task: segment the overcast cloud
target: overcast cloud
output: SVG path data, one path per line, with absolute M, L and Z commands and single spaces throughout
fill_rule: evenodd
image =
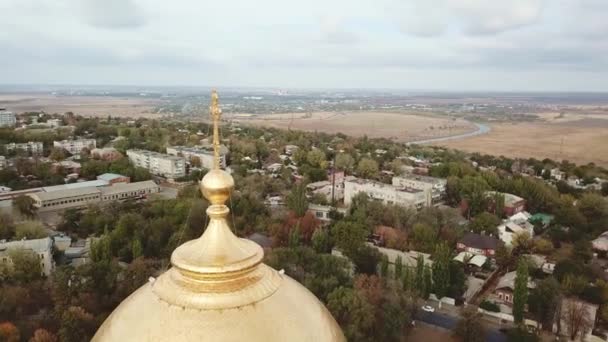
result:
M 308 0 L 304 1 L 268 0 L 228 0 L 214 1 L 178 0 L 0 0 L 0 83 L 167 85 L 243 86 L 280 87 L 393 88 L 417 90 L 513 90 L 608 91 L 608 0 Z

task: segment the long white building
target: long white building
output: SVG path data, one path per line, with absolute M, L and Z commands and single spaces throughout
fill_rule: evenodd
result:
M 64 149 L 71 154 L 77 154 L 81 153 L 82 149 L 86 148 L 91 150 L 96 148 L 96 139 L 78 139 L 76 140 L 70 140 L 54 141 L 53 144 L 54 147 Z
M 62 188 L 57 190 L 37 192 L 28 194 L 33 200 L 35 207 L 40 211 L 51 211 L 75 208 L 84 208 L 92 204 L 103 204 L 115 201 L 121 201 L 131 199 L 144 198 L 151 194 L 160 192 L 160 188 L 154 181 L 142 181 L 144 182 L 126 183 L 115 183 L 110 186 L 92 186 L 72 188 Z
M 16 119 L 15 114 L 9 111 L 7 111 L 3 108 L 0 108 L 0 127 L 14 127 L 16 124 Z
M 185 158 L 176 156 L 169 155 L 151 151 L 133 149 L 131 150 L 127 150 L 127 155 L 130 161 L 136 166 L 148 169 L 152 174 L 162 176 L 171 179 L 176 179 L 185 176 Z
M 49 276 L 54 269 L 54 262 L 52 256 L 53 240 L 48 237 L 47 238 L 28 240 L 20 240 L 7 242 L 3 241 L 0 241 L 0 263 L 4 265 L 12 265 L 13 261 L 11 257 L 12 250 L 28 250 L 33 252 L 40 260 L 41 271 L 45 276 Z
M 371 180 L 357 178 L 350 176 L 345 178 L 344 187 L 344 203 L 349 206 L 356 195 L 360 193 L 366 193 L 371 199 L 379 200 L 386 204 L 394 204 L 409 207 L 420 207 L 427 206 L 430 201 L 431 192 L 423 190 L 391 185 Z
M 41 142 L 35 142 L 29 141 L 31 142 L 23 143 L 11 143 L 4 145 L 7 152 L 16 151 L 23 151 L 29 153 L 33 155 L 38 155 L 43 153 L 43 143 Z
M 431 202 L 439 201 L 446 191 L 447 179 L 419 175 L 408 173 L 401 176 L 397 176 L 392 178 L 392 185 L 398 187 L 404 187 L 422 190 L 431 192 Z M 433 203 L 427 203 L 427 205 L 431 205 Z
M 180 156 L 186 158 L 190 162 L 197 158 L 200 162 L 202 167 L 208 169 L 212 169 L 214 165 L 214 157 L 212 149 L 206 148 L 200 146 L 194 147 L 177 146 L 173 146 L 166 149 L 168 155 L 176 156 Z M 226 168 L 226 155 L 221 149 L 220 154 L 220 168 Z

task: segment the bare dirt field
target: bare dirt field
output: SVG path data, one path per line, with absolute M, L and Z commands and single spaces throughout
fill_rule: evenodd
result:
M 49 113 L 58 113 L 73 112 L 78 115 L 87 116 L 95 116 L 104 117 L 110 115 L 115 116 L 134 117 L 158 117 L 158 114 L 153 113 L 154 108 L 163 103 L 161 100 L 155 99 L 120 97 L 92 96 L 57 96 L 45 94 L 0 94 L 0 107 L 5 107 L 14 112 L 39 111 L 43 111 Z
M 492 130 L 488 134 L 438 143 L 436 144 L 470 152 L 477 152 L 494 155 L 503 155 L 509 157 L 520 157 L 524 158 L 533 157 L 539 159 L 549 158 L 559 160 L 566 159 L 573 162 L 580 163 L 594 162 L 599 165 L 608 166 L 608 119 L 596 117 L 589 117 L 575 120 L 564 120 L 558 119 L 545 122 L 527 123 L 504 123 L 491 125 Z
M 241 123 L 250 125 L 309 131 L 316 131 L 330 133 L 341 133 L 354 136 L 361 136 L 365 135 L 375 138 L 387 138 L 403 142 L 455 135 L 475 131 L 476 127 L 467 121 L 459 119 L 453 120 L 426 113 L 422 114 L 414 114 L 379 112 L 320 112 L 307 115 L 301 113 L 293 114 L 281 114 L 248 116 L 244 115 L 236 115 L 231 118 Z

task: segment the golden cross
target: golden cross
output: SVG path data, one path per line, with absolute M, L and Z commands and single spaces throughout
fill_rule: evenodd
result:
M 211 119 L 213 123 L 213 138 L 214 160 L 214 169 L 220 169 L 220 150 L 219 127 L 219 123 L 221 115 L 221 110 L 219 106 L 219 98 L 216 90 L 213 88 L 211 95 L 211 100 L 210 111 Z

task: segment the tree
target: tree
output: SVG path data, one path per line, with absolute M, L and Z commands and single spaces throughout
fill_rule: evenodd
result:
M 327 306 L 332 315 L 340 325 L 348 341 L 371 341 L 369 334 L 373 331 L 374 321 L 374 308 L 359 292 L 349 288 L 339 287 L 328 296 Z
M 16 230 L 15 239 L 36 239 L 43 238 L 49 235 L 40 221 L 27 220 L 29 221 L 24 221 L 17 225 Z
M 12 268 L 10 272 L 10 277 L 17 282 L 23 284 L 28 283 L 41 278 L 42 271 L 38 255 L 31 250 L 21 249 L 14 249 L 9 251 L 9 255 L 12 261 Z
M 381 258 L 380 275 L 380 276 L 384 278 L 388 278 L 389 272 L 389 261 L 387 256 L 383 254 Z
M 439 243 L 436 248 L 433 259 L 432 271 L 433 287 L 434 292 L 438 299 L 445 297 L 448 293 L 450 285 L 450 271 L 451 253 L 449 247 L 444 243 Z
M 538 282 L 536 288 L 531 291 L 529 299 L 529 310 L 534 316 L 544 330 L 551 331 L 560 302 L 560 294 L 561 290 L 559 282 L 554 277 L 548 277 Z
M 513 298 L 513 314 L 515 323 L 519 323 L 523 322 L 525 307 L 527 303 L 528 297 L 528 265 L 526 260 L 522 258 L 519 261 L 516 273 Z
M 12 216 L 6 213 L 1 213 L 0 216 L 0 239 L 4 239 L 8 240 L 12 239 L 15 234 L 15 225 Z
M 416 250 L 423 252 L 428 253 L 432 252 L 434 247 L 437 240 L 437 231 L 431 226 L 425 223 L 419 222 L 414 224 L 410 238 L 413 245 Z
M 586 219 L 587 223 L 587 227 L 586 231 L 590 233 L 595 233 L 602 232 L 605 228 L 605 224 L 608 220 L 608 200 L 595 193 L 586 193 L 581 198 L 577 205 L 580 212 Z
M 59 335 L 62 342 L 74 342 L 87 341 L 91 339 L 95 326 L 93 316 L 82 308 L 75 306 L 71 306 L 61 315 Z
M 354 165 L 355 162 L 353 158 L 350 154 L 346 153 L 341 153 L 336 156 L 335 163 L 335 167 L 340 170 L 347 172 L 352 172 Z
M 504 194 L 499 192 L 496 192 L 494 196 L 494 213 L 498 218 L 502 218 L 504 216 L 505 198 Z
M 327 253 L 331 252 L 332 244 L 328 231 L 325 229 L 316 229 L 313 234 L 311 239 L 313 249 L 318 253 Z
M 582 301 L 572 298 L 567 299 L 565 304 L 562 304 L 561 313 L 561 319 L 564 323 L 565 328 L 568 335 L 573 342 L 578 337 L 583 338 L 591 328 L 593 324 L 587 305 Z
M 359 162 L 357 168 L 357 172 L 360 177 L 365 178 L 372 178 L 376 176 L 378 172 L 379 169 L 378 164 L 375 160 L 368 158 L 362 158 Z
M 34 334 L 29 340 L 29 342 L 56 342 L 59 340 L 58 339 L 55 335 L 44 329 L 37 329 L 34 333 Z
M 501 221 L 498 216 L 487 212 L 482 212 L 473 218 L 469 227 L 473 232 L 478 233 L 482 233 L 482 232 L 496 236 L 497 234 L 497 228 Z
M 332 235 L 337 247 L 347 255 L 352 254 L 363 246 L 366 240 L 368 233 L 366 229 L 362 224 L 343 220 L 335 224 L 332 228 Z
M 326 155 L 325 154 L 322 150 L 318 149 L 314 149 L 310 151 L 309 151 L 306 159 L 308 163 L 312 166 L 317 168 L 324 169 L 327 167 Z
M 37 209 L 34 205 L 34 201 L 31 197 L 24 195 L 20 195 L 13 200 L 13 203 L 18 210 L 21 214 L 27 217 L 34 217 L 35 213 L 36 213 Z
M 525 253 L 529 252 L 532 248 L 534 243 L 530 235 L 530 234 L 526 231 L 515 234 L 513 237 L 512 246 L 513 246 L 513 250 L 517 250 L 521 253 Z
M 20 333 L 17 327 L 13 324 L 9 322 L 2 322 L 4 323 L 0 323 L 0 339 L 1 341 L 10 342 L 19 342 L 20 340 Z
M 287 196 L 286 201 L 287 207 L 295 213 L 297 217 L 303 217 L 308 209 L 308 200 L 306 196 L 306 184 L 300 183 L 293 187 L 292 191 Z
M 400 255 L 396 257 L 394 269 L 395 267 L 395 272 L 394 276 L 396 280 L 398 280 L 402 279 L 403 273 L 403 263 L 401 255 Z
M 405 267 L 402 278 L 402 286 L 404 291 L 413 291 L 415 288 L 415 276 L 410 267 Z
M 66 157 L 65 151 L 61 148 L 53 147 L 51 150 L 49 157 L 51 159 L 57 161 L 61 161 L 65 159 Z
M 427 264 L 424 268 L 423 276 L 424 280 L 424 285 L 422 293 L 422 298 L 426 300 L 427 299 L 428 299 L 431 293 L 433 284 L 432 281 L 432 273 L 431 269 Z
M 415 288 L 421 296 L 426 291 L 424 287 L 425 286 L 424 275 L 425 267 L 424 256 L 419 254 L 417 260 L 414 278 L 414 282 Z
M 486 330 L 482 323 L 481 315 L 476 311 L 474 307 L 470 307 L 461 311 L 461 317 L 454 328 L 453 332 L 453 336 L 460 341 L 465 342 L 484 342 L 486 339 Z
M 533 240 L 533 245 L 534 245 L 533 249 L 535 252 L 546 255 L 550 254 L 553 250 L 554 249 L 553 244 L 551 241 L 543 238 Z
M 506 267 L 511 264 L 512 260 L 513 260 L 512 256 L 511 249 L 507 247 L 503 244 L 501 244 L 497 249 L 495 255 L 496 262 L 499 267 Z

